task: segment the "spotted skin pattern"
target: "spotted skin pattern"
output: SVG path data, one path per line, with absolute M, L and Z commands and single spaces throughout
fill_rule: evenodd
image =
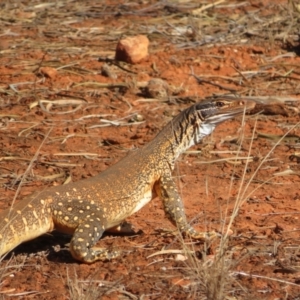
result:
M 12 250 L 18 245 L 55 229 L 73 235 L 70 244 L 70 252 L 75 259 L 84 263 L 92 263 L 98 260 L 105 260 L 117 257 L 121 252 L 95 247 L 95 245 L 105 231 L 119 231 L 123 229 L 119 226 L 123 221 L 141 208 L 157 195 L 162 199 L 165 212 L 170 221 L 177 226 L 180 231 L 196 239 L 205 239 L 215 235 L 214 233 L 196 232 L 187 221 L 182 201 L 172 177 L 175 161 L 181 153 L 191 146 L 200 142 L 202 138 L 211 133 L 217 124 L 242 113 L 247 109 L 254 107 L 254 102 L 238 99 L 220 99 L 201 102 L 189 107 L 172 120 L 152 141 L 141 149 L 132 152 L 116 164 L 94 177 L 60 186 L 52 187 L 36 193 L 18 203 L 11 208 L 0 213 L 0 257 Z

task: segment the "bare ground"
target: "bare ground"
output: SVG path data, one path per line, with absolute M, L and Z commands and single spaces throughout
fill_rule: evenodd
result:
M 126 155 L 129 150 L 141 147 L 153 138 L 170 119 L 182 109 L 208 96 L 235 93 L 245 96 L 264 96 L 271 103 L 262 113 L 260 109 L 245 117 L 244 126 L 240 118 L 224 123 L 203 143 L 180 157 L 174 175 L 184 201 L 188 217 L 198 230 L 215 230 L 223 234 L 231 220 L 230 237 L 223 243 L 219 238 L 208 244 L 183 241 L 165 217 L 160 200 L 155 199 L 128 220 L 134 225 L 138 234 L 134 236 L 105 236 L 98 244 L 123 249 L 124 255 L 115 260 L 86 265 L 75 262 L 68 251 L 69 236 L 54 233 L 48 234 L 20 246 L 0 262 L 0 299 L 219 299 L 256 299 L 300 299 L 300 243 L 299 140 L 300 136 L 299 119 L 300 66 L 299 49 L 299 5 L 292 1 L 219 1 L 216 6 L 196 1 L 141 1 L 137 3 L 125 1 L 82 2 L 70 1 L 40 3 L 35 0 L 0 4 L 0 169 L 0 211 L 11 206 L 19 184 L 22 183 L 16 202 L 36 190 L 96 175 Z M 140 64 L 132 65 L 111 61 L 119 37 L 144 34 L 150 39 L 149 58 Z M 151 78 L 161 78 L 169 84 L 166 97 L 153 99 L 148 97 L 144 87 Z M 101 74 L 105 62 L 114 76 L 110 78 Z M 201 84 L 193 77 L 192 73 L 202 79 Z M 31 161 L 32 167 L 24 176 Z M 239 210 L 233 210 L 237 203 Z

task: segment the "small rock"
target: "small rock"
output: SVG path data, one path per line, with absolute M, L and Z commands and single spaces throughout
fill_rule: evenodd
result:
M 144 117 L 143 116 L 139 114 L 135 114 L 129 121 L 131 123 L 137 122 L 141 122 L 144 121 Z
M 139 62 L 146 58 L 148 55 L 148 49 L 149 41 L 147 37 L 143 35 L 137 35 L 139 36 L 132 37 L 128 37 L 119 41 L 117 45 L 115 57 L 116 60 L 123 61 L 134 64 Z
M 118 78 L 117 74 L 113 71 L 112 67 L 105 63 L 105 64 L 102 65 L 101 70 L 101 74 L 106 77 L 108 77 L 113 79 L 117 79 Z
M 154 98 L 162 99 L 167 97 L 169 93 L 169 87 L 167 82 L 161 79 L 157 78 L 152 78 L 148 83 L 145 89 L 147 97 Z
M 254 108 L 248 113 L 251 114 L 255 114 L 259 112 L 260 112 L 265 115 L 281 115 L 287 117 L 289 117 L 289 113 L 286 106 L 282 103 L 278 103 L 274 102 L 275 103 L 261 104 L 256 104 Z
M 184 261 L 188 259 L 187 256 L 180 254 L 178 254 L 175 256 L 175 260 L 178 261 Z
M 234 234 L 233 230 L 229 229 L 227 231 L 227 235 L 230 236 L 232 236 Z
M 57 70 L 51 67 L 41 67 L 40 70 L 41 73 L 45 76 L 51 79 L 54 79 L 57 75 Z

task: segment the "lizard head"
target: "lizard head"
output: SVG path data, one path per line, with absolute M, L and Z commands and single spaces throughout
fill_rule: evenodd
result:
M 247 100 L 240 98 L 236 98 L 227 96 L 229 97 L 222 97 L 204 101 L 199 103 L 195 105 L 195 108 L 201 121 L 205 124 L 215 126 L 235 116 L 242 114 L 248 110 L 255 107 L 255 101 Z
M 206 100 L 198 103 L 186 111 L 189 116 L 190 132 L 187 136 L 184 144 L 184 148 L 188 148 L 193 145 L 197 144 L 206 136 L 212 133 L 217 125 L 229 119 L 242 114 L 248 110 L 255 107 L 255 101 L 238 98 L 231 97 L 223 97 Z

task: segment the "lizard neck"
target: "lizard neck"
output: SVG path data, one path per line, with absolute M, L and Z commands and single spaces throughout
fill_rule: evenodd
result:
M 164 153 L 164 159 L 173 167 L 175 161 L 179 156 L 182 153 L 194 145 L 198 144 L 203 138 L 213 132 L 215 128 L 216 124 L 212 124 L 206 123 L 196 109 L 194 105 L 182 112 L 167 124 L 164 128 L 148 145 L 149 148 L 155 149 L 160 152 L 160 154 Z

